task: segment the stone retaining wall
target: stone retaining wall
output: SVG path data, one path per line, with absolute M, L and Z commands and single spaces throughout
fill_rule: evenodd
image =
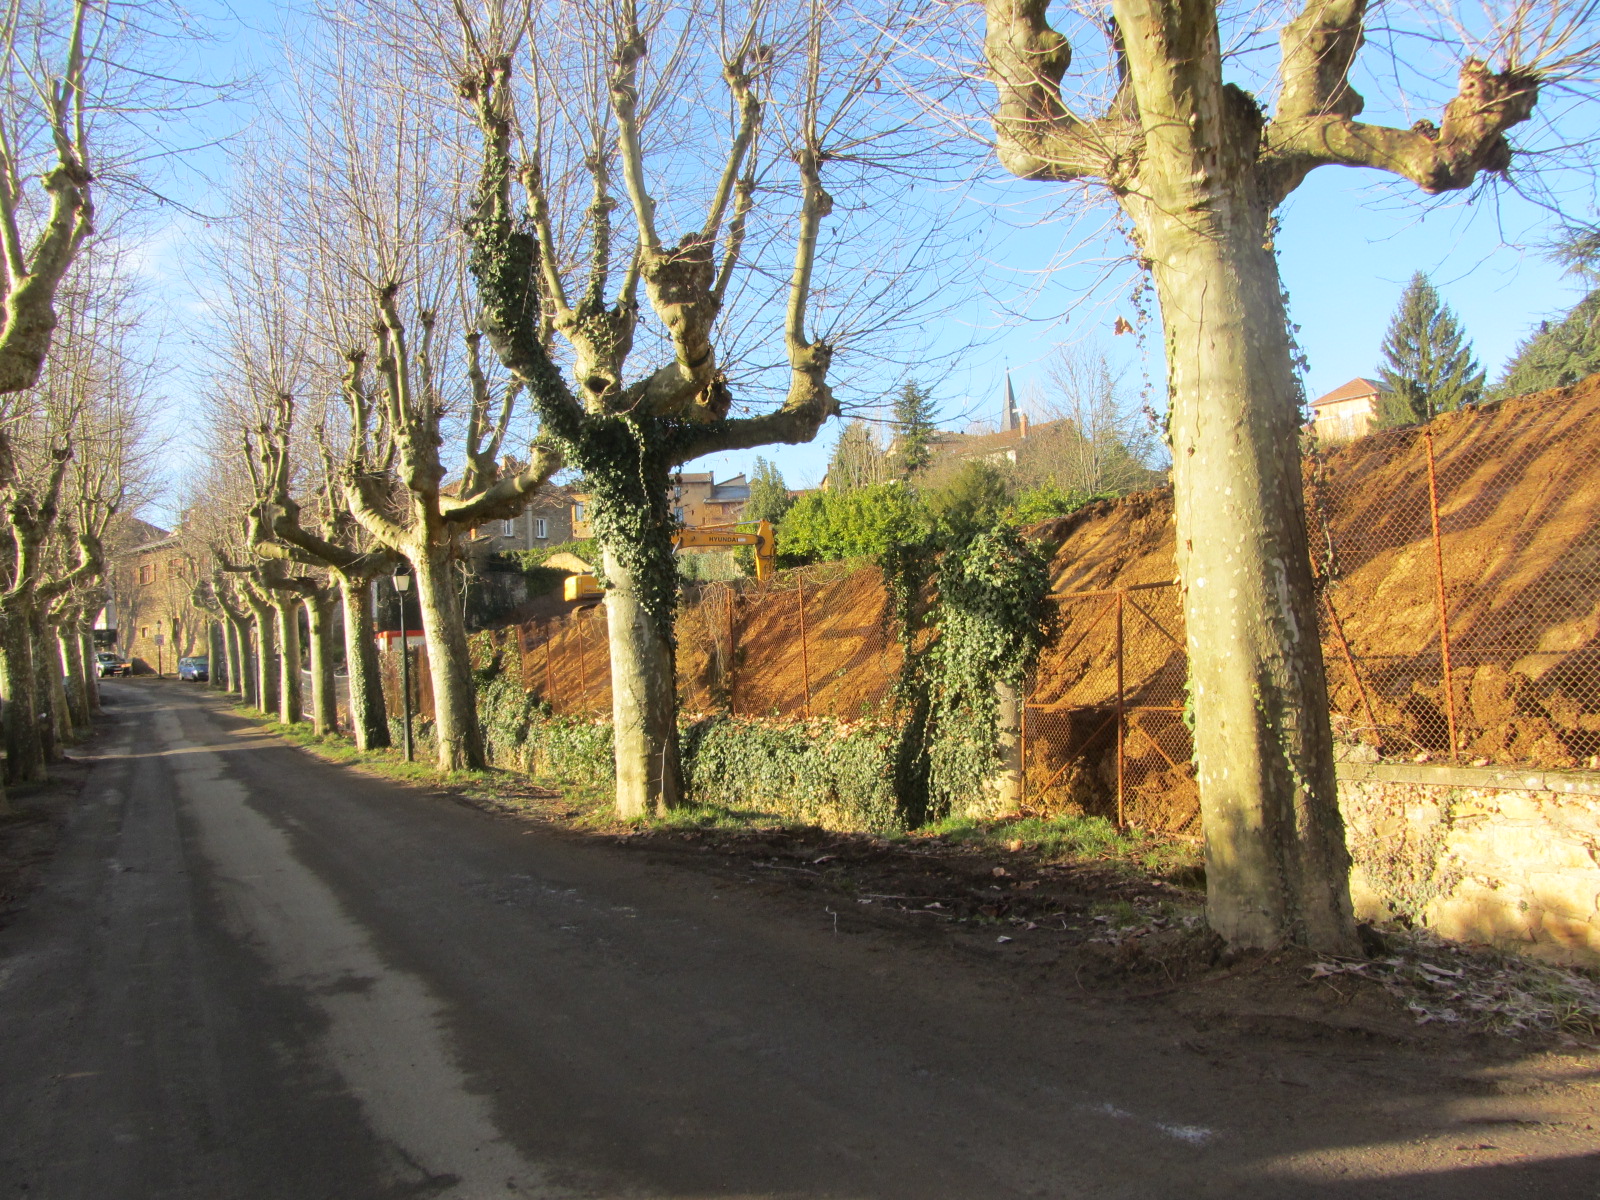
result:
M 1600 774 L 1348 762 L 1340 764 L 1339 787 L 1355 869 L 1351 885 L 1357 913 L 1363 919 L 1405 918 L 1455 940 L 1487 943 L 1568 964 L 1600 966 Z

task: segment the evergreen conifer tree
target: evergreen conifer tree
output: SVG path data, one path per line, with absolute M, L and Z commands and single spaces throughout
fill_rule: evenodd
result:
M 1473 357 L 1471 347 L 1455 315 L 1443 301 L 1424 273 L 1417 271 L 1404 292 L 1384 339 L 1381 377 L 1389 392 L 1380 401 L 1377 425 L 1389 427 L 1427 422 L 1437 415 L 1478 401 L 1483 392 L 1485 375 Z
M 886 482 L 889 477 L 889 464 L 875 431 L 867 422 L 858 418 L 847 423 L 839 434 L 828 468 L 828 486 L 835 490 L 846 490 Z
M 900 478 L 910 480 L 926 468 L 931 458 L 931 443 L 935 432 L 936 410 L 931 394 L 916 381 L 907 381 L 895 399 L 893 414 L 896 439 L 893 468 Z
M 1542 322 L 1537 332 L 1521 342 L 1492 393 L 1499 398 L 1567 386 L 1600 371 L 1600 288 L 1591 291 L 1559 320 Z M 1600 282 L 1600 227 L 1573 227 L 1551 248 L 1550 257 L 1567 268 L 1568 272 L 1594 282 Z
M 742 519 L 746 521 L 766 520 L 777 526 L 794 503 L 781 473 L 773 462 L 757 456 L 751 478 L 749 498 L 742 511 Z

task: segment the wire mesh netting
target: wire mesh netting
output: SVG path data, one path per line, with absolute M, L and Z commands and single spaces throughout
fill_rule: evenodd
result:
M 1184 721 L 1186 665 L 1179 593 L 1172 583 L 1151 583 L 1124 588 L 1063 593 L 1050 597 L 1057 610 L 1051 634 L 1029 682 L 1023 708 L 1023 805 L 1032 811 L 1079 811 L 1113 815 L 1118 821 L 1179 833 L 1192 832 L 1199 813 L 1189 730 Z
M 1338 448 L 1311 449 L 1305 464 L 1307 515 L 1334 726 L 1345 755 L 1544 767 L 1600 767 L 1600 489 L 1590 481 L 1600 463 L 1600 395 L 1581 403 L 1530 397 L 1449 415 L 1425 427 L 1384 431 Z M 1174 833 L 1197 833 L 1199 810 L 1185 706 L 1187 665 L 1181 591 L 1171 580 L 1170 505 L 1147 494 L 1120 506 L 1138 517 L 1118 525 L 1115 509 L 1081 525 L 1057 554 L 1052 578 L 1083 579 L 1091 560 L 1101 585 L 1053 595 L 1056 618 L 1024 696 L 1024 801 L 1030 811 L 1083 810 Z M 857 719 L 887 705 L 904 656 L 885 616 L 885 589 L 878 570 L 835 565 L 788 572 L 765 588 L 746 581 L 702 585 L 685 593 L 678 620 L 678 686 L 684 713 Z M 524 685 L 562 715 L 600 715 L 611 708 L 606 622 L 599 606 L 515 628 Z M 1140 547 L 1115 541 L 1117 529 L 1142 531 Z
M 1486 764 L 1596 767 L 1600 746 L 1600 493 L 1593 480 L 1600 457 L 1600 423 L 1591 405 L 1524 398 L 1491 408 L 1459 413 L 1421 428 L 1388 431 L 1308 462 L 1308 511 L 1319 578 L 1325 655 L 1338 735 L 1366 743 L 1384 755 L 1452 759 Z
M 680 709 L 687 715 L 715 713 L 784 718 L 819 716 L 854 719 L 875 711 L 884 701 L 900 670 L 901 650 L 884 621 L 882 576 L 873 568 L 849 569 L 837 564 L 788 572 L 764 589 L 746 581 L 705 584 L 686 591 L 677 616 L 677 675 Z M 563 617 L 516 627 L 523 685 L 563 716 L 598 715 L 611 711 L 607 626 L 603 606 L 595 605 Z

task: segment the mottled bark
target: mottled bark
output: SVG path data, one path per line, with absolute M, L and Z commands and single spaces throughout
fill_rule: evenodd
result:
M 367 580 L 340 575 L 340 592 L 343 606 L 349 712 L 353 738 L 358 748 L 364 751 L 391 746 L 370 605 L 370 586 Z
M 80 657 L 85 666 L 84 679 L 87 700 L 90 714 L 101 711 L 101 703 L 95 644 L 92 629 L 86 622 L 79 626 Z
M 35 701 L 38 706 L 40 719 L 40 743 L 47 764 L 61 761 L 62 747 L 66 739 L 65 693 L 54 631 L 42 606 L 36 603 L 30 626 L 33 641 L 32 656 L 35 672 Z
M 1014 684 L 1002 683 L 996 685 L 996 747 L 999 769 L 987 782 L 987 794 L 970 815 L 977 817 L 993 817 L 1013 815 L 1018 812 L 1022 798 L 1023 747 L 1021 738 L 1022 698 L 1021 689 Z
M 625 819 L 660 814 L 683 803 L 683 791 L 676 722 L 674 654 L 669 630 L 661 627 L 638 597 L 638 590 L 628 570 L 612 551 L 604 553 L 604 567 L 609 584 L 606 602 L 611 669 L 617 813 Z
M 24 598 L 18 598 L 0 613 L 0 685 L 6 697 L 0 724 L 3 729 L 6 753 L 6 783 L 11 784 L 43 780 L 45 773 L 45 759 L 39 733 L 38 711 L 35 698 L 35 674 L 29 606 Z
M 1087 120 L 1065 108 L 1058 85 L 1071 62 L 1071 47 L 1045 20 L 1046 0 L 987 0 L 986 55 L 999 96 L 995 117 L 999 160 L 1019 177 L 1056 180 L 1096 177 L 1116 196 L 1153 275 L 1165 333 L 1179 570 L 1184 589 L 1195 744 L 1206 840 L 1208 918 L 1234 945 L 1272 947 L 1290 940 L 1336 953 L 1358 953 L 1347 883 L 1349 865 L 1338 806 L 1298 461 L 1299 396 L 1272 237 L 1274 208 L 1313 168 L 1331 164 L 1363 165 L 1396 172 L 1430 192 L 1459 187 L 1510 162 L 1505 131 L 1530 113 L 1537 93 L 1533 77 L 1467 61 L 1441 127 L 1422 121 L 1407 131 L 1364 125 L 1348 73 L 1364 38 L 1365 0 L 1309 0 L 1283 31 L 1283 88 L 1272 120 L 1245 91 L 1227 83 L 1214 5 L 1112 0 L 1119 88 L 1103 114 Z
M 85 663 L 83 656 L 79 622 L 75 619 L 63 622 L 57 631 L 59 652 L 64 664 L 66 681 L 66 704 L 71 726 L 86 731 L 92 723 Z
M 414 562 L 416 598 L 427 643 L 435 711 L 434 722 L 438 764 L 442 770 L 482 769 L 487 766 L 484 744 L 477 716 L 468 643 L 448 558 L 419 556 Z
M 309 621 L 309 659 L 312 684 L 312 729 L 318 735 L 337 732 L 337 704 L 334 675 L 334 663 L 332 631 L 333 594 L 323 591 L 306 605 Z
M 253 595 L 248 598 L 255 631 L 254 685 L 252 702 L 264 715 L 276 715 L 279 707 L 279 664 L 276 616 L 272 605 Z
M 278 659 L 280 670 L 278 715 L 281 722 L 287 725 L 299 724 L 303 718 L 303 689 L 302 685 L 300 613 L 302 606 L 301 598 L 296 594 L 279 591 L 274 593 L 273 602 L 277 625 Z

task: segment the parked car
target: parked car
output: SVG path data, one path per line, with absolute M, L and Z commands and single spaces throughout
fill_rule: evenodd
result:
M 103 651 L 96 654 L 96 668 L 98 676 L 102 677 L 113 676 L 132 676 L 132 664 L 113 652 Z
M 182 681 L 199 681 L 203 682 L 208 680 L 208 656 L 196 656 L 180 658 L 178 666 L 178 678 Z

